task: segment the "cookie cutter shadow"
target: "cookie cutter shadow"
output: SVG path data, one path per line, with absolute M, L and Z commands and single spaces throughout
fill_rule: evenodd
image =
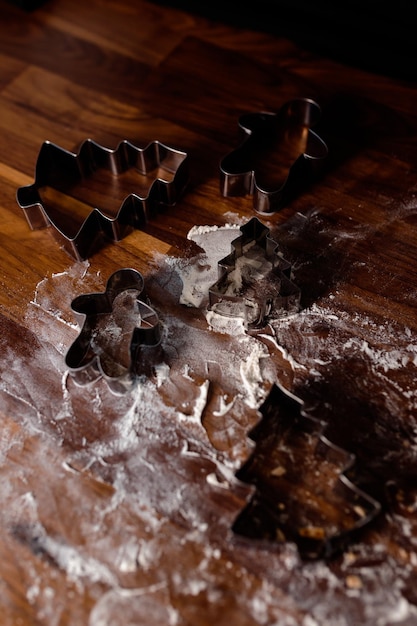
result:
M 375 519 L 381 508 L 379 502 L 356 486 L 346 475 L 355 462 L 355 456 L 332 442 L 324 435 L 325 423 L 308 414 L 301 400 L 276 383 L 261 407 L 261 419 L 248 436 L 256 443 L 252 455 L 236 474 L 239 480 L 254 485 L 254 492 L 247 505 L 235 520 L 232 529 L 237 536 L 267 546 L 272 543 L 295 542 L 303 559 L 327 559 L 344 549 L 357 533 Z
M 352 480 L 380 503 L 384 510 L 387 505 L 388 497 L 387 490 L 389 485 L 392 492 L 394 486 L 405 493 L 414 488 L 417 463 L 413 449 L 415 432 L 406 403 L 396 401 L 398 390 L 381 393 L 381 380 L 378 373 L 373 373 L 368 359 L 363 353 L 351 354 L 344 352 L 343 359 L 337 359 L 333 365 L 327 366 L 320 377 L 311 379 L 303 387 L 302 394 L 309 406 L 320 405 L 322 418 L 326 425 L 325 434 L 332 442 L 355 454 L 355 463 L 349 474 Z M 392 413 L 397 405 L 397 414 Z M 322 398 L 326 398 L 326 402 L 322 404 Z

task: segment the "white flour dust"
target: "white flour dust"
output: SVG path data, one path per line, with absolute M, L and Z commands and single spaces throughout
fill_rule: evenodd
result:
M 203 252 L 193 259 L 191 263 L 187 261 L 166 257 L 165 262 L 169 264 L 179 272 L 183 285 L 180 302 L 185 305 L 197 308 L 206 306 L 208 302 L 208 288 L 218 280 L 218 262 L 231 252 L 231 242 L 239 236 L 240 232 L 238 225 L 228 225 L 223 228 L 196 226 L 189 231 L 187 238 L 201 247 Z
M 207 622 L 219 624 L 306 626 L 326 623 L 352 625 L 341 613 L 348 596 L 353 613 L 367 599 L 366 626 L 407 622 L 416 618 L 416 608 L 403 594 L 413 571 L 409 563 L 397 580 L 393 559 L 372 545 L 367 553 L 341 565 L 341 577 L 326 563 L 301 564 L 294 545 L 289 543 L 276 550 L 248 549 L 230 542 L 230 525 L 249 497 L 239 491 L 235 473 L 250 452 L 246 435 L 259 418 L 258 410 L 274 381 L 323 381 L 331 368 L 339 368 L 349 358 L 362 361 L 370 382 L 383 377 L 387 405 L 396 410 L 395 393 L 411 414 L 417 407 L 416 376 L 417 346 L 409 329 L 344 311 L 335 292 L 298 313 L 274 320 L 254 337 L 249 334 L 242 318 L 225 317 L 208 309 L 208 289 L 218 278 L 218 261 L 229 254 L 240 229 L 237 223 L 221 227 L 194 226 L 187 236 L 203 250 L 191 260 L 155 256 L 156 273 L 175 275 L 182 287 L 175 302 L 174 281 L 167 281 L 168 307 L 162 299 L 152 302 L 163 324 L 162 357 L 149 377 L 143 377 L 124 396 L 114 396 L 103 381 L 77 388 L 65 368 L 63 356 L 79 331 L 70 304 L 78 294 L 102 292 L 106 278 L 92 272 L 88 263 L 75 263 L 67 271 L 44 278 L 38 285 L 25 319 L 28 330 L 18 350 L 8 349 L 0 377 L 0 398 L 6 414 L 14 417 L 1 428 L 0 443 L 2 522 L 8 531 L 21 539 L 23 556 L 29 546 L 35 555 L 21 572 L 34 619 L 48 626 L 56 626 L 64 613 L 70 626 L 123 626 L 127 623 L 178 624 L 194 623 L 203 604 L 207 609 Z M 90 593 L 92 607 L 87 623 L 78 599 Z M 412 540 L 416 524 L 410 518 L 406 535 Z M 345 576 L 361 583 L 346 591 Z M 221 615 L 223 592 L 231 608 Z M 406 528 L 403 517 L 389 523 Z M 16 464 L 22 454 L 25 466 Z

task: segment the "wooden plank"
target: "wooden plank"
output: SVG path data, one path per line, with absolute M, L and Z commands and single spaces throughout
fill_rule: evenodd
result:
M 204 19 L 194 20 L 188 14 L 173 10 L 161 11 L 151 3 L 138 4 L 133 1 L 122 3 L 103 3 L 96 0 L 80 6 L 74 12 L 74 5 L 68 0 L 57 7 L 49 3 L 37 11 L 37 16 L 49 26 L 100 48 L 105 49 L 155 67 L 177 46 L 187 32 L 205 23 Z
M 62 73 L 68 78 L 86 87 L 92 87 L 111 96 L 118 96 L 122 99 L 135 98 L 141 93 L 141 83 L 148 73 L 148 65 L 109 49 L 105 50 L 85 39 L 75 37 L 68 33 L 53 28 L 45 21 L 38 19 L 37 12 L 23 15 L 4 2 L 2 20 L 0 24 L 0 35 L 2 39 L 2 49 L 4 54 L 21 61 L 27 59 L 27 50 L 30 50 L 30 63 L 56 73 Z

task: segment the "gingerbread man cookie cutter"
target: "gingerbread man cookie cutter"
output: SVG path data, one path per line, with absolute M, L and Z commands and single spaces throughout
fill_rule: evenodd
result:
M 136 270 L 129 268 L 124 268 L 113 273 L 108 280 L 104 292 L 81 295 L 72 300 L 71 306 L 81 326 L 81 331 L 66 353 L 65 362 L 71 376 L 78 385 L 82 386 L 103 378 L 114 393 L 122 393 L 131 388 L 149 356 L 149 348 L 153 351 L 160 345 L 161 335 L 159 317 L 146 299 L 143 276 Z
M 239 146 L 224 157 L 220 163 L 220 188 L 223 196 L 241 196 L 252 195 L 254 210 L 261 214 L 271 214 L 281 209 L 310 181 L 328 152 L 327 144 L 311 129 L 318 123 L 322 111 L 316 101 L 306 98 L 296 98 L 285 103 L 277 113 L 269 112 L 262 112 L 243 114 L 239 119 L 240 134 L 243 138 Z

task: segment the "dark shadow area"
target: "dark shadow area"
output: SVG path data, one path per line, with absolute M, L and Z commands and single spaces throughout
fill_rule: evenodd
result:
M 272 238 L 279 243 L 279 247 L 284 257 L 292 265 L 293 280 L 301 293 L 300 309 L 308 308 L 321 297 L 331 291 L 345 273 L 348 264 L 348 260 L 341 245 L 332 245 L 335 239 L 335 235 L 332 229 L 333 216 L 311 210 L 304 214 L 296 213 L 271 232 Z
M 390 524 L 396 533 L 396 524 L 413 516 L 416 495 L 415 482 L 417 463 L 413 452 L 414 430 L 403 414 L 392 412 L 395 402 L 387 402 L 383 395 L 371 392 L 379 384 L 369 376 L 369 366 L 363 358 L 347 356 L 320 378 L 313 378 L 294 390 L 295 396 L 288 395 L 280 386 L 274 386 L 261 408 L 261 420 L 249 434 L 254 443 L 252 455 L 236 474 L 239 479 L 255 487 L 254 495 L 235 520 L 233 530 L 239 536 L 268 545 L 289 541 L 295 542 L 303 558 L 332 558 L 371 532 Z
M 388 404 L 383 394 L 377 392 L 378 380 L 370 378 L 369 367 L 366 359 L 344 355 L 343 361 L 337 361 L 337 367 L 330 367 L 325 376 L 311 381 L 296 393 L 302 396 L 307 406 L 315 406 L 314 415 L 324 421 L 326 425 L 324 435 L 335 444 L 355 455 L 355 462 L 349 474 L 350 478 L 360 487 L 385 506 L 390 498 L 386 487 L 391 484 L 390 493 L 395 487 L 407 490 L 414 486 L 417 469 L 417 460 L 412 450 L 413 432 L 413 424 L 408 423 L 406 417 L 392 413 L 388 406 L 395 410 L 395 403 Z
M 261 409 L 262 419 L 249 435 L 255 443 L 255 448 L 250 458 L 236 474 L 239 479 L 256 487 L 256 492 L 248 505 L 237 518 L 233 526 L 234 532 L 251 539 L 275 542 L 291 541 L 296 543 L 303 558 L 327 558 L 344 548 L 350 540 L 379 513 L 379 504 L 345 478 L 345 473 L 354 461 L 353 455 L 340 446 L 336 446 L 321 434 L 327 425 L 304 412 L 303 404 L 288 394 L 280 386 L 274 386 Z
M 44 1 L 46 0 L 7 0 L 12 4 L 13 4 L 22 9 L 29 12 L 34 10 L 39 7 L 46 2 Z
M 404 0 L 395 3 L 383 3 L 373 0 L 332 3 L 321 0 L 313 3 L 306 0 L 263 0 L 245 3 L 234 1 L 226 3 L 216 0 L 209 2 L 196 3 L 189 0 L 159 0 L 158 4 L 173 6 L 208 18 L 239 27 L 253 29 L 289 39 L 303 48 L 334 59 L 339 62 L 377 73 L 407 80 L 417 80 L 415 32 L 416 22 L 410 5 Z
M 386 152 L 392 151 L 395 146 L 400 146 L 403 152 L 411 136 L 417 132 L 417 124 L 416 119 L 405 112 L 403 113 L 379 102 L 375 99 L 357 96 L 347 91 L 336 90 L 329 95 L 320 98 L 321 117 L 314 129 L 327 144 L 329 152 L 328 157 L 324 159 L 320 170 L 323 176 L 328 171 L 333 170 L 359 152 L 370 148 Z M 407 154 L 402 154 L 405 159 Z

